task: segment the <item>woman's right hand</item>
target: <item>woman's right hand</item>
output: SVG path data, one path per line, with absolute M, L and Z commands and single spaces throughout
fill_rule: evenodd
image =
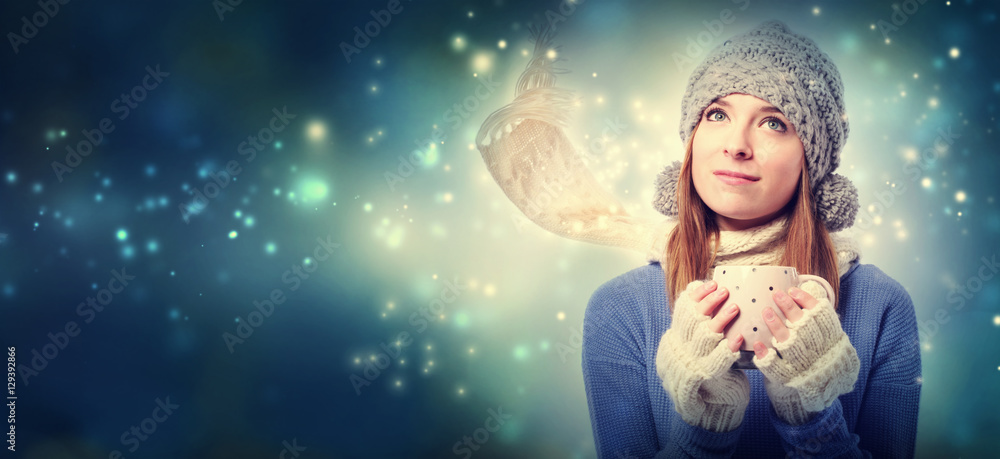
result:
M 695 312 L 711 318 L 708 327 L 709 332 L 721 333 L 738 314 L 740 308 L 734 303 L 723 310 L 719 307 L 727 300 L 729 292 L 725 287 L 719 287 L 716 281 L 712 280 L 705 283 L 692 291 L 686 293 L 692 301 L 696 302 Z M 743 343 L 743 336 L 739 334 L 735 340 L 730 339 L 728 347 L 732 352 L 738 352 Z
M 742 371 L 730 369 L 740 355 L 739 350 L 743 339 L 739 337 L 733 342 L 726 341 L 722 332 L 737 314 L 731 310 L 719 310 L 729 294 L 725 289 L 718 289 L 715 282 L 694 281 L 679 295 L 671 317 L 671 325 L 661 339 L 656 356 L 657 372 L 677 411 L 685 422 L 716 432 L 726 432 L 736 429 L 741 423 L 749 400 L 750 388 L 747 376 Z

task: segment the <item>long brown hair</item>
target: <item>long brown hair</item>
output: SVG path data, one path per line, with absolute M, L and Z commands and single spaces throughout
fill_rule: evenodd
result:
M 704 202 L 696 192 L 692 178 L 692 147 L 694 137 L 698 129 L 697 124 L 686 142 L 685 155 L 677 185 L 678 222 L 670 234 L 666 249 L 666 283 L 671 311 L 676 298 L 691 281 L 707 279 L 718 252 L 720 233 L 716 221 L 716 214 Z M 836 252 L 831 238 L 825 226 L 815 215 L 815 198 L 809 185 L 808 172 L 804 160 L 798 187 L 790 201 L 783 210 L 783 215 L 788 215 L 787 237 L 784 253 L 778 265 L 795 267 L 799 273 L 817 275 L 829 281 L 835 293 L 835 298 L 839 298 L 839 275 Z M 711 249 L 709 236 L 715 239 L 715 251 Z

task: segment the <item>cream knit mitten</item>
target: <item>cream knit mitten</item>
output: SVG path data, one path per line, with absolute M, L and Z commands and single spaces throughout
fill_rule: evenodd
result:
M 813 309 L 802 309 L 804 315 L 796 321 L 784 320 L 791 336 L 780 344 L 772 337 L 772 347 L 762 360 L 754 356 L 753 362 L 765 377 L 765 389 L 778 416 L 791 425 L 801 425 L 811 420 L 814 415 L 828 407 L 841 395 L 852 391 L 859 375 L 860 363 L 858 356 L 848 337 L 841 327 L 839 318 L 825 292 L 813 282 L 808 282 L 801 287 L 820 301 Z
M 707 327 L 711 318 L 697 313 L 694 308 L 696 304 L 688 294 L 701 286 L 704 281 L 693 281 L 679 296 L 673 312 L 671 326 L 661 338 L 656 357 L 656 368 L 664 387 L 674 403 L 675 408 L 686 423 L 716 432 L 726 432 L 734 430 L 741 424 L 749 402 L 750 388 L 747 376 L 741 371 L 731 369 L 732 364 L 739 358 L 739 352 L 730 351 L 722 333 L 711 333 Z

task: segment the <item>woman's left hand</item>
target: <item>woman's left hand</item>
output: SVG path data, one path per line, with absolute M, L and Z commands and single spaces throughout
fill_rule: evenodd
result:
M 795 322 L 801 319 L 803 315 L 803 309 L 813 309 L 820 301 L 805 291 L 796 287 L 792 287 L 787 294 L 780 290 L 773 293 L 773 299 L 789 322 Z M 781 343 L 789 338 L 790 332 L 783 322 L 769 307 L 765 307 L 761 312 L 767 326 L 777 342 Z M 757 358 L 764 358 L 769 351 L 764 343 L 757 341 L 752 345 Z
M 801 288 L 791 288 L 788 295 L 780 291 L 773 294 L 774 300 L 789 322 L 783 323 L 768 306 L 761 313 L 773 337 L 772 341 L 773 353 L 761 342 L 754 343 L 755 356 L 752 361 L 765 378 L 765 389 L 779 417 L 791 425 L 800 425 L 809 421 L 817 413 L 830 406 L 837 397 L 853 390 L 860 371 L 860 362 L 855 349 L 841 326 L 839 317 L 830 300 L 817 289 L 813 289 L 821 299 Z M 813 286 L 808 282 L 802 285 L 810 290 Z

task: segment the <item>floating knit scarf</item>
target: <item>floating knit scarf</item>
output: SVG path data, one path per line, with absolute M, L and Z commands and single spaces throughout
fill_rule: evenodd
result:
M 665 266 L 663 258 L 669 233 L 677 223 L 675 218 L 634 216 L 626 212 L 624 205 L 599 182 L 564 131 L 575 102 L 569 90 L 554 87 L 557 73 L 563 73 L 552 65 L 562 58 L 550 59 L 551 33 L 532 29 L 535 46 L 533 57 L 517 82 L 513 101 L 490 115 L 484 122 L 476 138 L 476 144 L 491 175 L 512 202 L 532 221 L 552 233 L 575 240 L 630 249 L 644 254 L 647 261 L 656 261 Z M 768 224 L 745 231 L 722 231 L 717 264 L 772 264 L 783 250 L 785 219 L 778 219 Z M 860 253 L 854 239 L 840 231 L 831 234 L 838 257 L 839 272 L 843 276 L 852 261 L 859 259 Z

